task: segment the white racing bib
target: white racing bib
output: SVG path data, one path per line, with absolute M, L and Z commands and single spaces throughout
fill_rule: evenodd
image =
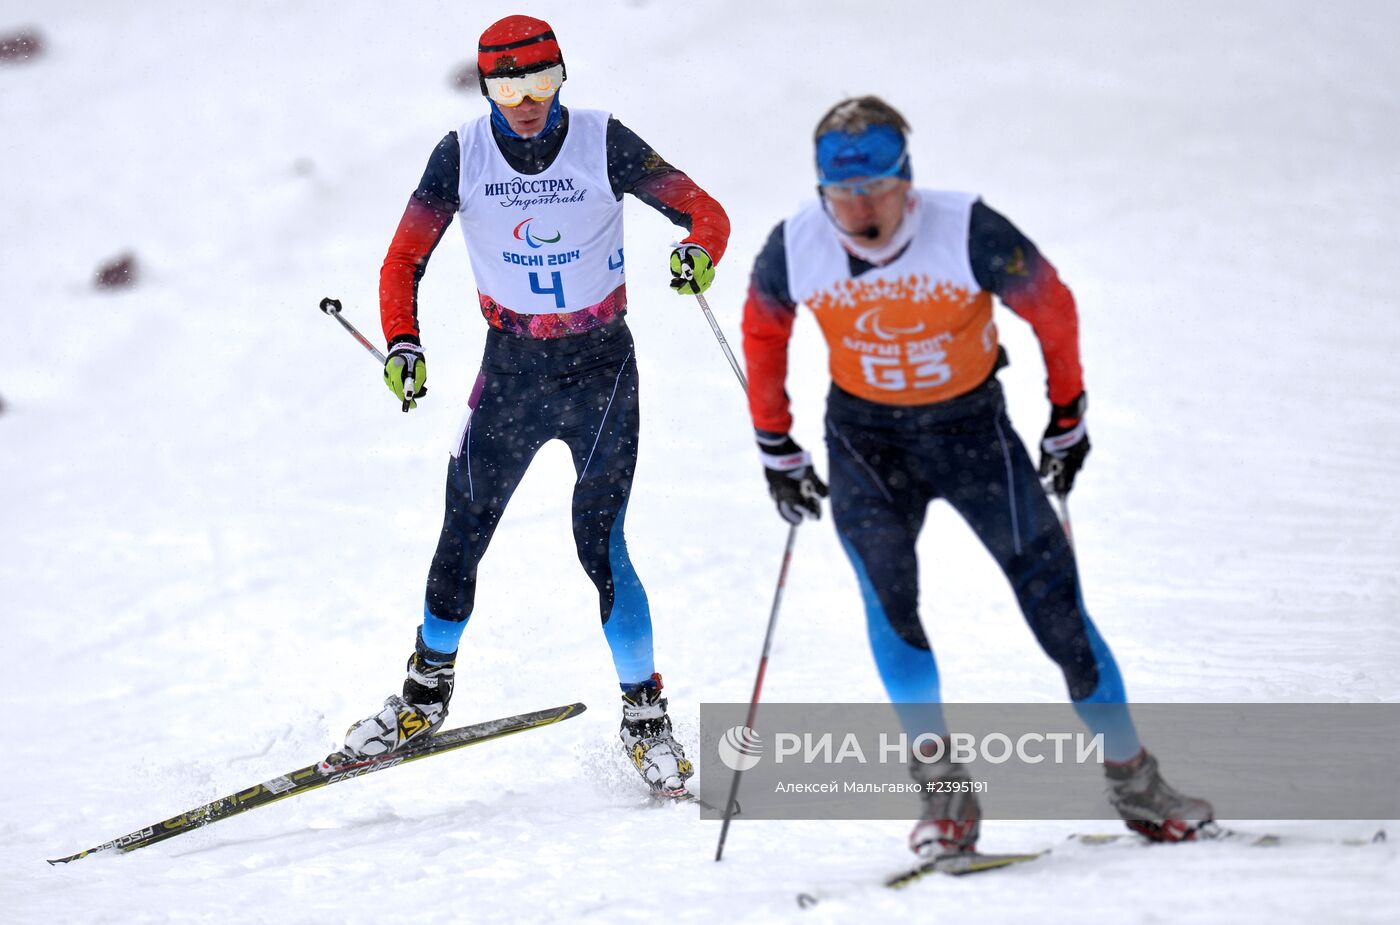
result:
M 461 155 L 459 219 L 479 293 L 513 312 L 527 315 L 572 313 L 600 303 L 623 284 L 623 205 L 612 193 L 607 166 L 606 132 L 609 114 L 602 111 L 570 109 L 567 135 L 553 163 L 540 174 L 526 175 L 513 171 L 495 144 L 488 115 L 463 125 L 459 132 Z

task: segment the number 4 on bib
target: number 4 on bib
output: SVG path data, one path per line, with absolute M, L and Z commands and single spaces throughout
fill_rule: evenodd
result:
M 560 272 L 556 271 L 551 272 L 551 287 L 547 288 L 541 286 L 541 282 L 538 274 L 532 270 L 529 274 L 531 291 L 537 294 L 554 296 L 556 307 L 562 311 L 566 304 L 564 299 L 562 280 Z

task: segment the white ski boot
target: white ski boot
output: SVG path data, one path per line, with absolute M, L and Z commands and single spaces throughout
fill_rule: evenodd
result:
M 685 783 L 694 773 L 693 766 L 672 734 L 672 726 L 666 711 L 668 702 L 661 694 L 662 686 L 660 674 L 653 674 L 654 686 L 645 685 L 623 695 L 623 717 L 620 729 L 620 737 L 627 756 L 654 794 L 675 797 L 687 793 Z
M 347 731 L 342 750 L 328 757 L 323 763 L 324 767 L 380 756 L 392 751 L 401 750 L 433 734 L 445 721 L 455 678 L 455 661 L 438 664 L 428 662 L 416 651 L 408 661 L 402 696 L 394 695 L 385 700 L 383 708 L 375 714 L 353 724 Z
M 910 764 L 910 776 L 922 786 L 923 812 L 909 836 L 909 849 L 922 858 L 933 858 L 944 854 L 975 852 L 980 830 L 981 813 L 980 804 L 964 766 L 949 759 L 945 755 L 937 761 L 925 762 L 916 757 Z
M 1121 765 L 1105 764 L 1105 773 L 1109 783 L 1109 799 L 1129 828 L 1152 841 L 1175 842 L 1194 840 L 1200 828 L 1214 819 L 1213 805 L 1204 800 L 1183 795 L 1165 782 L 1160 773 L 1156 758 L 1144 749 L 1133 761 Z

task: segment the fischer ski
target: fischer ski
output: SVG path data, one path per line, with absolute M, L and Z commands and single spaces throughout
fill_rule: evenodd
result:
M 1196 834 L 1196 838 L 1184 843 L 1215 841 L 1241 843 L 1251 847 L 1275 847 L 1286 844 L 1305 843 L 1335 844 L 1356 847 L 1387 842 L 1386 829 L 1377 829 L 1370 837 L 1326 838 L 1315 838 L 1304 835 L 1284 835 L 1242 831 L 1207 822 Z M 1086 845 L 1099 846 L 1119 843 L 1144 847 L 1159 844 L 1135 833 L 1129 832 L 1109 833 L 1078 833 L 1071 835 L 1070 839 Z
M 887 877 L 882 881 L 883 886 L 890 889 L 902 889 L 917 881 L 935 874 L 962 876 L 1004 869 L 1036 860 L 1051 852 L 1047 850 L 1020 854 L 993 854 L 970 852 L 945 854 L 924 861 Z M 819 904 L 826 895 L 822 892 L 803 892 L 796 896 L 798 907 L 805 909 Z
M 932 874 L 945 874 L 955 876 L 962 876 L 996 870 L 1036 860 L 1050 852 L 1046 850 L 1032 853 L 992 854 L 966 852 L 941 855 L 918 864 L 887 878 L 884 882 L 885 886 L 892 889 L 901 889 L 922 878 Z
M 129 852 L 283 799 L 427 757 L 539 727 L 550 725 L 578 715 L 587 709 L 581 702 L 549 709 L 506 717 L 453 729 L 431 736 L 420 745 L 370 758 L 346 760 L 341 753 L 219 799 L 74 855 L 47 861 L 52 865 L 71 862 L 98 853 L 110 851 Z

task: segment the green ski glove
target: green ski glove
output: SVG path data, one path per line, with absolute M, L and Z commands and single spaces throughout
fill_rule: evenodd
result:
M 670 267 L 673 278 L 669 285 L 680 295 L 697 295 L 706 291 L 712 283 L 715 273 L 714 266 L 708 253 L 700 245 L 690 244 L 678 244 L 673 251 L 670 260 Z
M 417 398 L 426 394 L 426 366 L 422 348 L 418 345 L 410 342 L 401 342 L 391 347 L 388 353 L 384 369 L 384 382 L 402 403 L 402 411 L 406 412 L 417 406 Z

